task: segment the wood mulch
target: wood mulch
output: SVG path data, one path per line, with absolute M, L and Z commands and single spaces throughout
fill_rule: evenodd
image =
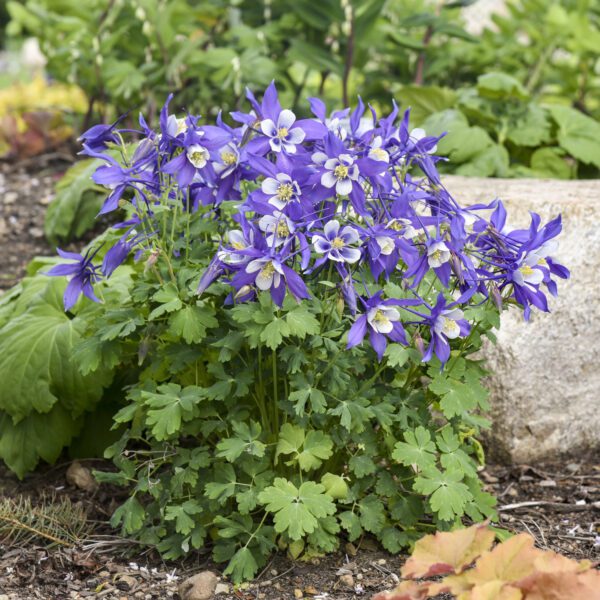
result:
M 86 492 L 67 483 L 65 476 L 67 465 L 43 469 L 19 482 L 4 467 L 0 468 L 0 498 L 29 497 L 33 502 L 47 502 L 52 495 L 57 502 L 65 496 L 85 509 L 91 530 L 88 536 L 73 547 L 48 547 L 38 543 L 3 545 L 0 534 L 0 600 L 61 599 L 103 598 L 107 600 L 130 600 L 179 599 L 178 585 L 188 577 L 205 569 L 220 573 L 207 552 L 195 554 L 184 561 L 162 561 L 152 549 L 136 546 L 117 537 L 106 521 L 123 493 L 104 486 L 93 492 Z M 490 490 L 498 496 L 500 511 L 500 526 L 515 532 L 526 531 L 534 537 L 539 547 L 556 551 L 577 559 L 600 560 L 600 457 L 585 457 L 561 462 L 546 462 L 533 465 L 490 465 L 480 474 Z M 369 597 L 376 592 L 393 588 L 405 557 L 391 555 L 380 550 L 371 538 L 365 538 L 356 546 L 346 544 L 341 552 L 308 562 L 294 561 L 281 554 L 275 555 L 254 582 L 236 589 L 222 576 L 216 600 L 285 600 L 289 599 L 344 600 Z M 90 467 L 99 466 L 98 461 L 83 463 Z

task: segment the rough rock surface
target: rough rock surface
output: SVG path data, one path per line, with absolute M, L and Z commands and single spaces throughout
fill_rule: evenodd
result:
M 495 456 L 517 462 L 527 462 L 600 447 L 600 227 L 600 180 L 582 181 L 479 179 L 450 176 L 443 183 L 460 203 L 468 204 L 500 198 L 505 202 L 509 217 L 508 225 L 514 227 L 529 226 L 529 211 L 539 212 L 544 222 L 562 212 L 564 225 L 557 258 L 571 270 L 571 280 L 559 282 L 559 298 L 550 298 L 551 314 L 536 313 L 528 324 L 516 310 L 504 313 L 497 346 L 486 349 L 489 366 L 493 373 L 491 377 L 493 427 L 491 448 Z
M 218 581 L 218 576 L 211 571 L 203 571 L 187 579 L 180 584 L 179 589 L 179 595 L 182 600 L 212 600 Z

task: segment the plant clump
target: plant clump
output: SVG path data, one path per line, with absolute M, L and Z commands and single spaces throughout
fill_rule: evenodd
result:
M 483 490 L 476 473 L 484 455 L 476 436 L 488 423 L 479 413 L 487 408 L 481 360 L 473 356 L 498 319 L 502 305 L 518 305 L 528 319 L 532 308 L 547 311 L 546 291 L 556 294 L 556 277 L 567 278 L 569 272 L 554 259 L 561 217 L 543 225 L 535 214 L 528 229 L 509 229 L 501 200 L 462 208 L 443 186 L 437 171 L 436 138 L 409 127 L 409 111 L 380 117 L 359 99 L 358 107 L 329 113 L 321 99 L 309 99 L 313 117 L 302 120 L 281 105 L 273 83 L 259 101 L 249 92 L 250 109 L 205 125 L 197 115 L 174 116 L 164 104 L 156 131 L 141 116 L 137 131 L 121 130 L 117 124 L 96 126 L 83 134 L 84 154 L 102 161 L 92 180 L 109 189 L 100 214 L 122 209 L 126 217 L 81 254 L 60 253 L 66 261 L 48 272 L 68 278 L 63 300 L 68 313 L 85 324 L 74 358 L 82 373 L 125 373 L 126 403 L 114 418 L 124 434 L 107 452 L 119 471 L 99 474 L 100 479 L 130 487 L 130 497 L 114 514 L 112 523 L 173 559 L 210 543 L 214 557 L 236 581 L 252 578 L 275 548 L 285 548 L 293 556 L 309 557 L 336 550 L 342 536 L 352 541 L 369 532 L 391 553 L 407 547 L 428 530 L 452 528 L 466 515 L 477 521 L 494 515 L 494 498 Z

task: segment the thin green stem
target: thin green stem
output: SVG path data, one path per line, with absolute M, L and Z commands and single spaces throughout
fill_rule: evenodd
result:
M 272 355 L 272 366 L 273 388 L 273 420 L 275 427 L 275 431 L 278 432 L 279 430 L 279 417 L 278 394 L 278 382 L 277 359 L 276 352 L 273 348 Z

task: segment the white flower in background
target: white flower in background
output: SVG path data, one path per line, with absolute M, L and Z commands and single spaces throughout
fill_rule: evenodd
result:
M 188 147 L 187 152 L 187 157 L 191 164 L 198 169 L 203 168 L 207 163 L 210 157 L 208 150 L 204 147 L 198 144 L 193 144 Z
M 450 260 L 451 255 L 450 251 L 444 242 L 435 242 L 429 246 L 427 253 L 428 259 L 428 263 L 431 268 L 438 268 L 442 265 Z

